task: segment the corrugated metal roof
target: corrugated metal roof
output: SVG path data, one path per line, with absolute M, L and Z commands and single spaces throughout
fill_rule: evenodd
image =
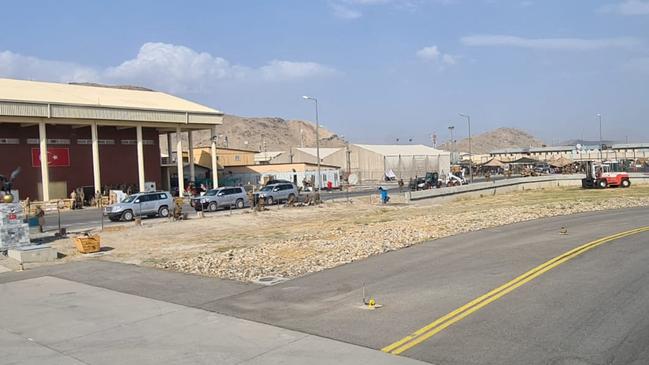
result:
M 320 148 L 320 159 L 326 158 L 327 157 L 343 149 L 344 148 Z M 297 150 L 315 157 L 317 156 L 317 148 L 306 148 L 300 147 L 294 149 Z
M 31 103 L 59 104 L 85 106 L 154 110 L 214 114 L 223 115 L 220 111 L 180 98 L 160 92 L 135 90 L 90 86 L 8 79 L 0 78 L 0 100 L 11 101 L 19 101 Z
M 375 145 L 357 144 L 353 145 L 382 155 L 388 156 L 407 155 L 431 155 L 450 154 L 449 152 L 422 145 Z

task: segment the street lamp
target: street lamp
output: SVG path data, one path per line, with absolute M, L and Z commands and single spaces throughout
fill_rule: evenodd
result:
M 600 153 L 600 159 L 603 163 L 602 153 L 603 147 L 602 128 L 602 116 L 599 112 L 596 116 L 599 120 L 599 135 L 600 145 L 599 149 Z
M 318 180 L 317 178 L 318 184 L 318 190 L 321 191 L 322 189 L 322 178 L 320 164 L 320 159 L 319 136 L 319 120 L 318 105 L 318 101 L 315 97 L 307 96 L 301 96 L 306 100 L 310 100 L 314 101 L 315 105 L 316 129 L 316 150 L 317 166 Z
M 451 155 L 451 162 L 455 161 L 454 160 L 455 148 L 455 144 L 453 136 L 453 132 L 455 127 L 451 125 L 451 126 L 448 127 L 449 133 L 450 131 Z
M 473 178 L 472 161 L 472 157 L 471 136 L 471 125 L 470 116 L 466 114 L 459 113 L 459 117 L 460 116 L 467 119 L 468 125 L 468 131 L 469 151 L 469 157 L 470 161 L 469 162 L 470 182 L 473 183 Z

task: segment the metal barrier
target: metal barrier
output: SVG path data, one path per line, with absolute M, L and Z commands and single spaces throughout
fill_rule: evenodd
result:
M 558 186 L 566 186 L 568 185 L 581 186 L 581 181 L 583 174 L 573 175 L 550 175 L 544 176 L 515 178 L 500 180 L 496 180 L 489 182 L 483 182 L 459 186 L 416 191 L 410 191 L 405 193 L 405 197 L 407 201 L 411 201 L 444 197 L 487 191 L 493 194 L 500 188 L 523 186 L 523 188 L 529 185 L 535 185 L 556 182 Z M 632 183 L 649 184 L 649 174 L 645 173 L 629 173 Z M 534 187 L 529 188 L 534 190 Z

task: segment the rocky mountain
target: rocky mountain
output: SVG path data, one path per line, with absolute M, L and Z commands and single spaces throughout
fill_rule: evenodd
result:
M 219 135 L 218 146 L 260 151 L 288 151 L 289 147 L 316 147 L 315 124 L 307 121 L 295 120 L 286 120 L 281 118 L 265 117 L 242 117 L 231 115 L 225 115 L 223 122 L 217 129 Z M 344 141 L 334 133 L 324 128 L 319 129 L 321 147 L 337 147 L 344 146 Z M 210 131 L 195 131 L 193 137 L 195 146 L 210 146 Z M 166 137 L 161 136 L 161 151 L 166 154 Z M 187 140 L 186 134 L 183 140 Z M 171 142 L 175 144 L 175 139 Z
M 536 147 L 543 146 L 544 142 L 526 132 L 519 129 L 511 128 L 500 128 L 473 136 L 471 142 L 472 152 L 475 154 L 485 154 L 497 149 L 520 147 Z M 457 140 L 454 148 L 450 141 L 438 146 L 438 148 L 449 151 L 468 152 L 469 148 L 468 138 Z

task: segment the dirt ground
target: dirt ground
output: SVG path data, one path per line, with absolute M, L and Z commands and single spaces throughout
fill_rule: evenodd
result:
M 211 276 L 247 281 L 266 276 L 295 277 L 412 245 L 427 240 L 490 227 L 544 217 L 607 209 L 642 206 L 649 206 L 649 186 L 634 186 L 628 189 L 584 190 L 577 188 L 563 188 L 536 190 L 438 203 L 432 200 L 407 205 L 401 197 L 394 196 L 388 205 L 379 205 L 377 197 L 352 199 L 351 204 L 343 200 L 312 207 L 275 207 L 263 212 L 243 211 L 181 222 L 159 222 L 138 227 L 132 226 L 101 233 L 102 245 L 111 249 L 91 256 L 103 259 Z M 53 245 L 67 256 L 64 260 L 77 260 L 89 257 L 76 253 L 71 240 L 59 240 Z

